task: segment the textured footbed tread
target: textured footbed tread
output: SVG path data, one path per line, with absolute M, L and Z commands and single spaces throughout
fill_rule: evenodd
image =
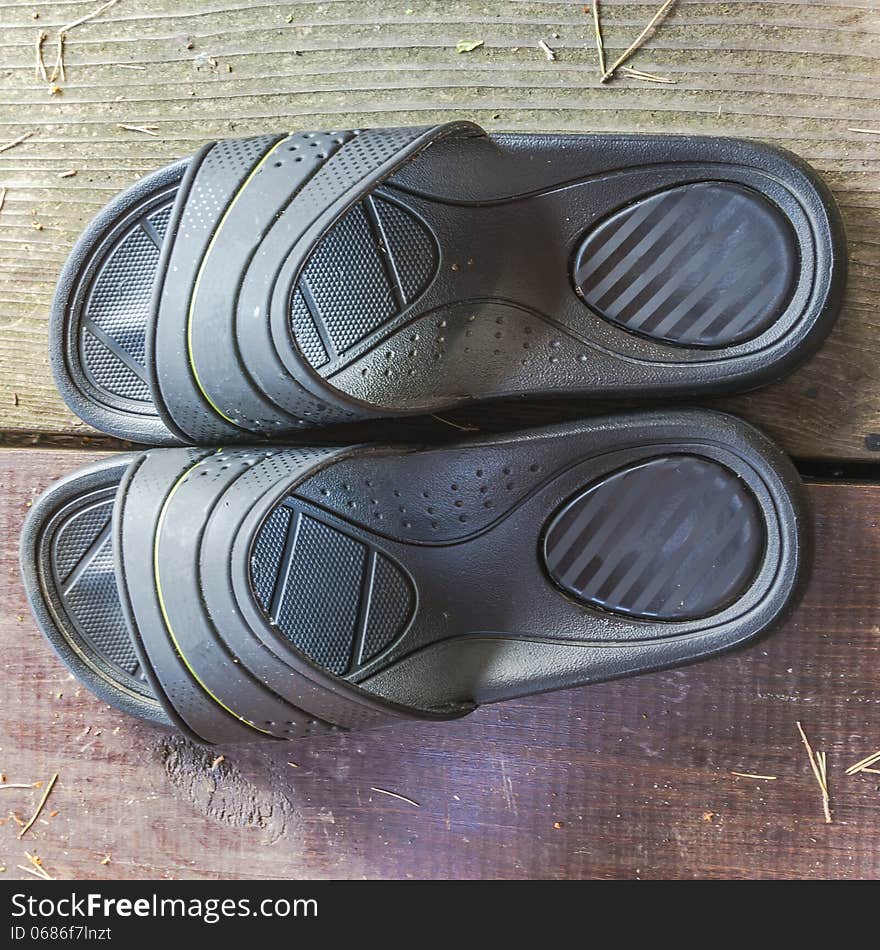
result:
M 112 537 L 110 530 L 114 499 L 112 494 L 96 490 L 94 502 L 86 495 L 67 511 L 43 540 L 44 551 L 48 552 L 52 583 L 62 608 L 69 620 L 68 635 L 74 636 L 78 650 L 88 655 L 99 657 L 116 679 L 128 688 L 141 692 L 146 689 L 121 607 L 115 574 Z
M 173 200 L 172 196 L 157 208 L 149 197 L 145 202 L 149 209 L 133 221 L 128 228 L 103 255 L 93 276 L 80 319 L 80 363 L 86 376 L 96 389 L 114 398 L 150 405 L 152 397 L 147 380 L 146 357 L 146 338 L 155 278 L 162 244 L 166 236 Z
M 436 244 L 424 224 L 401 207 L 387 200 L 371 196 L 353 207 L 316 246 L 304 268 L 291 304 L 291 328 L 302 351 L 313 367 L 319 368 L 344 356 L 354 346 L 414 303 L 425 289 L 436 271 L 438 260 Z
M 618 212 L 586 234 L 573 264 L 576 289 L 598 315 L 632 332 L 674 344 L 707 347 L 727 346 L 759 335 L 781 314 L 793 290 L 797 255 L 791 226 L 774 206 L 754 190 L 724 182 L 701 182 L 674 188 L 638 201 Z
M 764 548 L 764 526 L 755 497 L 737 477 L 715 462 L 690 456 L 658 457 L 614 473 L 587 488 L 551 518 L 544 538 L 543 555 L 549 574 L 562 589 L 581 600 L 619 613 L 665 620 L 694 619 L 710 615 L 733 602 L 754 579 Z
M 257 599 L 271 620 L 296 647 L 321 666 L 338 675 L 351 674 L 402 635 L 411 619 L 414 605 L 412 586 L 402 569 L 364 540 L 359 540 L 305 512 L 296 498 L 290 498 L 267 518 L 254 543 L 250 567 L 251 584 Z

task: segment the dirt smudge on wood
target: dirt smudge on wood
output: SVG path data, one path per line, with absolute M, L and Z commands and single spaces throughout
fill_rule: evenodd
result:
M 244 750 L 231 758 L 227 752 L 223 763 L 211 768 L 217 757 L 217 749 L 199 746 L 182 736 L 164 736 L 157 742 L 156 753 L 163 766 L 165 774 L 175 789 L 201 813 L 233 827 L 254 827 L 264 831 L 268 844 L 301 832 L 302 818 L 294 803 L 292 789 L 277 780 L 275 762 L 257 750 Z

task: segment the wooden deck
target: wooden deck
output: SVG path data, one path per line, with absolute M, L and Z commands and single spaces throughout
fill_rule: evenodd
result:
M 7 878 L 21 877 L 27 848 L 58 878 L 234 877 L 749 877 L 880 877 L 880 782 L 877 775 L 844 776 L 844 767 L 880 747 L 880 484 L 837 481 L 810 486 L 817 525 L 817 562 L 806 600 L 782 629 L 744 651 L 691 668 L 484 708 L 462 722 L 295 744 L 280 750 L 219 750 L 226 758 L 212 768 L 214 755 L 114 713 L 74 682 L 35 630 L 18 580 L 17 535 L 29 501 L 55 478 L 92 458 L 93 433 L 70 414 L 53 388 L 47 360 L 47 315 L 56 274 L 82 226 L 118 189 L 211 138 L 283 128 L 425 123 L 462 115 L 493 129 L 712 133 L 758 137 L 793 149 L 824 173 L 842 206 L 850 241 L 850 280 L 843 316 L 824 350 L 786 382 L 722 404 L 761 425 L 798 459 L 868 464 L 859 471 L 876 478 L 880 461 L 880 136 L 850 130 L 880 128 L 880 12 L 874 0 L 698 3 L 682 0 L 633 64 L 677 79 L 673 87 L 621 79 L 599 86 L 591 18 L 582 1 L 479 0 L 322 1 L 126 0 L 69 34 L 60 92 L 34 77 L 34 39 L 44 29 L 50 68 L 57 27 L 97 8 L 99 0 L 49 3 L 0 1 L 0 145 L 30 131 L 33 137 L 0 157 L 0 400 L 0 515 L 0 666 L 0 769 L 11 783 L 60 778 L 40 819 L 20 842 L 15 820 L 0 817 L 0 863 Z M 584 403 L 485 408 L 456 414 L 487 428 L 567 418 L 595 408 Z M 658 4 L 603 1 L 603 26 L 609 56 L 627 46 Z M 834 823 L 825 825 L 817 786 L 796 731 L 797 719 L 828 758 Z M 40 791 L 1 790 L 0 816 L 29 816 Z M 461 39 L 485 41 L 473 53 L 455 53 Z M 774 781 L 737 778 L 732 770 L 774 776 Z M 551 63 L 537 46 L 541 38 L 558 53 Z M 155 127 L 155 136 L 118 127 Z M 418 807 L 372 789 L 410 797 Z

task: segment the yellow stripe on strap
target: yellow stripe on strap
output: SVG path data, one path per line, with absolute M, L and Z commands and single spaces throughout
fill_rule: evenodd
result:
M 240 428 L 234 421 L 218 407 L 206 390 L 195 365 L 192 343 L 192 329 L 195 303 L 206 263 L 228 218 L 244 190 L 263 166 L 287 140 L 289 135 L 280 139 L 262 158 L 254 167 L 243 182 L 223 214 L 200 263 L 188 309 L 186 334 L 188 361 L 192 374 L 201 393 L 213 410 L 225 421 Z
M 264 735 L 273 736 L 270 732 L 259 727 L 230 708 L 210 690 L 198 675 L 184 654 L 173 630 L 164 600 L 159 571 L 159 540 L 169 506 L 177 491 L 189 475 L 207 459 L 202 459 L 190 467 L 178 478 L 165 500 L 161 509 L 154 538 L 153 559 L 154 580 L 161 612 L 168 634 L 179 657 L 195 681 L 212 700 L 233 717 Z M 219 449 L 216 454 L 222 453 L 223 449 Z

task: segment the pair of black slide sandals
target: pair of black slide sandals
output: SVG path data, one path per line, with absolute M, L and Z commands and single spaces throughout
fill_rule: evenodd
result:
M 140 181 L 104 208 L 77 243 L 60 277 L 51 320 L 51 355 L 58 386 L 77 415 L 112 436 L 156 447 L 109 457 L 54 484 L 30 512 L 21 541 L 24 579 L 35 617 L 57 652 L 79 679 L 113 706 L 207 743 L 227 743 L 462 716 L 477 705 L 689 662 L 742 644 L 780 620 L 802 585 L 810 557 L 809 529 L 798 475 L 788 459 L 752 426 L 716 411 L 659 408 L 505 435 L 471 435 L 438 447 L 389 443 L 308 447 L 310 426 L 444 411 L 477 400 L 530 396 L 638 397 L 643 402 L 748 389 L 781 378 L 818 347 L 836 318 L 845 276 L 845 240 L 834 200 L 812 169 L 785 151 L 752 142 L 683 136 L 491 134 L 466 121 L 433 127 L 281 134 L 218 142 Z

